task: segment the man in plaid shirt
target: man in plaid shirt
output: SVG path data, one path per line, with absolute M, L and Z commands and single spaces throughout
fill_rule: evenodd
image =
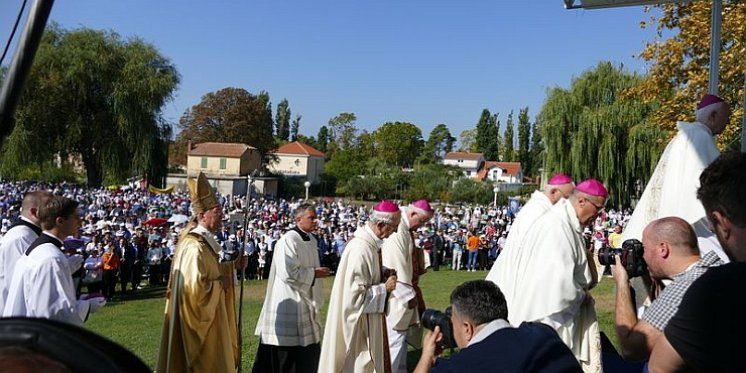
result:
M 616 331 L 624 359 L 628 361 L 648 361 L 653 347 L 671 318 L 676 314 L 680 303 L 690 285 L 711 267 L 723 264 L 716 253 L 709 252 L 700 258 L 695 232 L 685 220 L 677 217 L 667 217 L 651 222 L 643 232 L 644 259 L 647 264 L 651 277 L 655 280 L 671 280 L 672 282 L 661 291 L 638 321 L 630 292 L 628 273 L 616 257 L 616 265 L 612 265 L 612 272 L 617 286 L 615 319 Z

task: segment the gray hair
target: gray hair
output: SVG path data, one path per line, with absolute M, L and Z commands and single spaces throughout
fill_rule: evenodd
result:
M 392 224 L 394 220 L 394 213 L 386 213 L 373 210 L 371 214 L 369 219 L 371 223 L 376 224 L 380 222 L 386 224 Z
M 296 220 L 301 218 L 308 211 L 316 212 L 314 206 L 309 203 L 301 203 L 297 208 L 293 210 L 293 216 Z
M 428 212 L 418 207 L 411 204 L 407 206 L 408 211 L 411 211 L 416 213 L 414 214 L 424 217 L 429 217 L 434 214 L 430 212 Z

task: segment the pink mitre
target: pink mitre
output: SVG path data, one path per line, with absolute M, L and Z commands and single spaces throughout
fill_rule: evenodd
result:
M 707 94 L 706 94 L 697 105 L 697 110 L 698 110 L 713 104 L 724 102 L 724 100 L 720 97 L 715 95 Z
M 373 210 L 380 213 L 391 213 L 400 212 L 399 208 L 397 204 L 388 200 L 384 200 L 374 206 Z
M 573 183 L 573 182 L 572 178 L 567 175 L 561 173 L 557 173 L 559 174 L 555 174 L 549 181 L 548 184 L 551 185 L 560 185 Z
M 608 196 L 608 192 L 605 186 L 599 181 L 595 179 L 587 179 L 582 182 L 576 186 L 575 190 L 586 194 L 592 196 L 607 198 Z
M 421 200 L 414 201 L 411 205 L 428 213 L 432 213 L 433 211 L 430 204 L 429 203 L 426 199 L 419 199 Z

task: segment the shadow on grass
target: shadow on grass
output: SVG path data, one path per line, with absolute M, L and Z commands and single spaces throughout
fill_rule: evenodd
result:
M 123 303 L 129 301 L 143 300 L 161 298 L 165 298 L 166 289 L 166 285 L 159 285 L 155 286 L 150 286 L 140 289 L 134 291 L 130 290 L 124 295 L 119 292 L 117 292 L 113 299 L 109 302 L 112 304 Z

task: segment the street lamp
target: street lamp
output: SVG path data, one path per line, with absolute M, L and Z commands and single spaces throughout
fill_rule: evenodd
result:
M 307 201 L 309 198 L 309 189 L 311 185 L 310 181 L 305 181 L 303 185 L 305 186 L 305 200 Z
M 497 206 L 496 202 L 497 198 L 497 194 L 500 190 L 499 186 L 496 186 L 493 188 L 494 196 L 493 204 L 496 208 Z

